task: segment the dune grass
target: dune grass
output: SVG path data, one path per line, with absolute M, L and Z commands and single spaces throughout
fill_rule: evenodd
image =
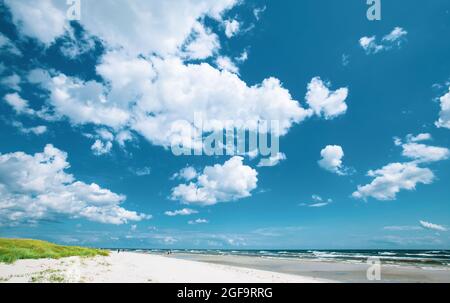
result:
M 8 263 L 12 263 L 19 259 L 27 259 L 50 258 L 56 259 L 65 257 L 74 256 L 90 257 L 98 255 L 108 256 L 109 252 L 105 250 L 82 247 L 74 246 L 63 246 L 40 240 L 24 239 L 12 239 L 0 238 L 0 262 Z

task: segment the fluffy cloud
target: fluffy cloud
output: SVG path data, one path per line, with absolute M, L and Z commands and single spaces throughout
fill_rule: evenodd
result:
M 28 77 L 31 81 L 39 84 L 49 92 L 48 104 L 54 111 L 56 116 L 61 118 L 66 117 L 72 124 L 77 125 L 85 124 L 89 123 L 108 126 L 112 128 L 119 128 L 125 124 L 129 119 L 129 112 L 126 110 L 111 102 L 106 102 L 105 92 L 105 88 L 101 83 L 94 81 L 85 81 L 59 73 L 52 75 L 49 72 L 41 70 L 33 70 Z
M 450 151 L 446 148 L 433 146 L 429 146 L 424 144 L 412 143 L 407 143 L 402 145 L 403 149 L 403 156 L 413 159 L 419 163 L 426 163 L 439 161 L 448 159 L 450 155 Z
M 181 184 L 172 189 L 172 199 L 176 200 L 180 200 L 185 204 L 212 205 L 221 202 L 225 202 L 247 197 L 251 195 L 251 191 L 257 187 L 257 171 L 243 164 L 243 158 L 236 156 L 228 160 L 223 165 L 217 164 L 213 166 L 208 166 L 204 168 L 203 173 L 198 175 L 195 181 L 185 184 Z
M 183 42 L 187 39 L 198 24 L 198 20 L 206 15 L 219 20 L 224 12 L 235 5 L 236 0 L 221 0 L 217 1 L 199 0 L 183 0 L 172 2 L 153 0 L 137 0 L 131 2 L 124 0 L 105 1 L 83 1 L 82 6 L 82 16 L 80 23 L 89 33 L 98 37 L 105 43 L 113 48 L 124 47 L 133 55 L 142 54 L 146 55 L 154 53 L 161 55 L 176 54 Z M 66 11 L 68 7 L 64 1 L 45 0 L 37 2 L 30 0 L 18 1 L 9 0 L 5 2 L 11 10 L 14 22 L 25 35 L 36 38 L 46 44 L 50 44 L 58 37 L 64 34 L 67 26 L 66 21 Z
M 85 11 L 89 12 L 84 15 L 81 21 L 85 28 L 93 34 L 105 40 L 111 46 L 126 46 L 128 50 L 134 53 L 149 54 L 154 52 L 163 55 L 176 53 L 178 49 L 194 30 L 198 32 L 198 21 L 201 17 L 208 16 L 219 20 L 222 13 L 236 4 L 236 0 L 221 0 L 217 1 L 199 0 L 183 0 L 175 2 L 169 2 L 153 0 L 140 0 L 131 2 L 123 0 L 116 0 L 113 4 L 96 1 L 90 1 L 84 4 Z M 121 18 L 110 18 L 115 15 Z
M 365 37 L 360 38 L 359 43 L 361 47 L 365 50 L 367 54 L 376 53 L 382 50 L 382 46 L 375 43 L 376 37 L 374 36 L 370 36 L 372 37 L 363 36 Z
M 245 62 L 248 58 L 248 52 L 249 51 L 245 50 L 237 57 L 235 57 L 235 60 L 240 63 Z
M 23 99 L 19 94 L 15 92 L 15 93 L 8 94 L 4 96 L 4 99 L 7 104 L 12 107 L 16 114 L 21 115 L 26 115 L 40 118 L 49 121 L 54 121 L 58 119 L 53 113 L 49 112 L 49 108 L 47 106 L 43 106 L 40 110 L 35 110 L 30 107 L 28 100 Z
M 218 70 L 207 63 L 186 63 L 184 59 L 202 59 L 212 55 L 219 47 L 216 36 L 201 23 L 203 17 L 208 16 L 220 21 L 223 13 L 238 2 L 234 0 L 207 1 L 203 0 L 181 0 L 175 4 L 158 1 L 134 1 L 130 3 L 122 0 L 107 3 L 92 1 L 83 3 L 83 16 L 80 22 L 89 35 L 93 35 L 101 40 L 107 50 L 95 68 L 100 79 L 86 81 L 54 71 L 33 70 L 27 79 L 40 86 L 48 92 L 46 108 L 39 111 L 45 119 L 66 119 L 73 125 L 91 124 L 110 127 L 117 134 L 126 134 L 129 139 L 135 131 L 153 144 L 168 147 L 172 145 L 182 144 L 186 147 L 198 147 L 203 133 L 217 130 L 217 124 L 209 124 L 200 129 L 194 124 L 194 113 L 202 113 L 205 117 L 224 121 L 231 120 L 236 122 L 233 127 L 242 127 L 241 121 L 276 120 L 280 122 L 280 131 L 275 135 L 284 136 L 294 124 L 301 122 L 315 112 L 329 119 L 344 113 L 347 107 L 344 101 L 348 92 L 346 87 L 333 92 L 318 78 L 313 79 L 307 98 L 310 109 L 303 108 L 282 85 L 281 81 L 273 77 L 265 79 L 259 84 L 249 86 L 239 78 L 237 68 L 227 56 L 217 56 Z M 59 33 L 64 33 L 64 23 L 61 30 L 47 33 L 48 37 L 44 38 L 27 29 L 35 22 L 24 17 L 23 11 L 32 6 L 36 10 L 41 10 L 47 6 L 52 6 L 51 12 L 65 14 L 66 8 L 47 0 L 43 6 L 25 0 L 19 6 L 8 0 L 16 25 L 24 23 L 22 30 L 25 34 L 40 39 L 45 43 L 51 43 Z M 48 20 L 41 20 L 48 26 L 57 26 Z M 116 15 L 121 18 L 110 18 Z
M 220 48 L 220 44 L 217 34 L 212 33 L 210 29 L 206 28 L 197 22 L 194 26 L 193 32 L 186 42 L 183 50 L 182 55 L 188 59 L 192 59 L 196 60 L 205 59 L 217 53 Z
M 377 43 L 376 36 L 367 37 L 367 36 L 361 38 L 359 41 L 360 46 L 365 50 L 366 54 L 375 54 L 384 51 L 392 49 L 394 47 L 400 47 L 405 38 L 407 31 L 400 27 L 395 27 L 391 32 L 383 37 L 380 42 Z
M 335 173 L 339 175 L 345 175 L 348 169 L 343 166 L 342 161 L 343 156 L 344 158 L 344 153 L 342 147 L 338 145 L 329 145 L 322 149 L 320 153 L 322 158 L 318 162 L 319 166 L 328 171 Z
M 397 146 L 401 146 L 403 150 L 402 155 L 408 158 L 413 159 L 415 163 L 427 163 L 440 161 L 448 159 L 450 155 L 449 149 L 441 147 L 426 145 L 418 142 L 430 140 L 433 139 L 429 133 L 422 133 L 415 136 L 409 133 L 406 137 L 406 141 L 405 143 L 400 139 L 396 137 L 394 141 Z
M 65 57 L 72 60 L 76 60 L 80 56 L 86 54 L 95 49 L 96 45 L 96 38 L 89 36 L 86 32 L 82 32 L 78 34 L 71 30 L 63 37 L 59 50 Z
M 177 215 L 184 216 L 198 213 L 198 211 L 191 209 L 187 208 L 183 208 L 183 209 L 172 211 L 167 211 L 166 210 L 165 215 L 170 216 L 179 216 Z
M 432 139 L 431 134 L 427 133 L 421 133 L 417 135 L 408 134 L 407 137 L 406 136 L 408 142 L 418 142 L 430 140 Z
M 447 227 L 446 229 L 444 226 L 432 223 L 425 221 L 419 220 L 421 226 L 427 229 L 438 231 L 447 231 Z
M 202 113 L 206 118 L 210 117 L 222 121 L 232 120 L 236 123 L 235 127 L 241 126 L 238 121 L 279 120 L 281 130 L 275 135 L 284 135 L 294 123 L 299 123 L 310 115 L 310 110 L 303 109 L 297 101 L 293 100 L 288 91 L 282 87 L 280 81 L 274 78 L 265 79 L 260 85 L 248 86 L 234 74 L 216 69 L 206 63 L 184 65 L 181 60 L 174 58 L 165 60 L 154 58 L 153 65 L 144 59 L 129 59 L 119 54 L 107 54 L 96 70 L 110 83 L 112 88 L 108 91 L 101 83 L 94 81 L 84 81 L 61 74 L 51 75 L 47 72 L 36 70 L 31 73 L 29 78 L 38 83 L 49 92 L 49 104 L 58 116 L 67 118 L 75 125 L 88 123 L 108 126 L 114 129 L 129 128 L 139 133 L 155 145 L 169 146 L 175 142 L 197 142 L 201 135 L 200 129 L 194 125 L 194 113 Z M 217 130 L 214 124 L 203 124 L 203 130 L 207 132 Z M 157 71 L 158 77 L 154 82 L 154 72 L 153 68 Z M 176 126 L 181 121 L 186 124 Z M 236 108 L 240 109 L 237 113 Z
M 94 155 L 98 156 L 110 153 L 113 146 L 113 142 L 117 142 L 120 147 L 124 148 L 126 142 L 133 140 L 133 137 L 128 130 L 122 130 L 114 134 L 110 130 L 106 128 L 97 128 L 94 133 L 84 133 L 83 135 L 88 138 L 94 140 L 94 142 L 91 146 L 91 149 Z M 144 167 L 145 168 L 134 170 L 130 169 L 133 173 L 139 176 L 145 175 L 150 173 L 150 168 Z
M 239 70 L 237 66 L 233 63 L 229 57 L 223 56 L 219 56 L 216 60 L 217 67 L 221 70 L 223 70 L 228 71 L 232 73 L 239 74 Z
M 240 28 L 240 23 L 236 20 L 225 20 L 224 23 L 225 31 L 225 35 L 229 38 L 230 38 L 237 34 Z
M 97 139 L 91 147 L 91 149 L 95 155 L 99 156 L 100 155 L 106 154 L 110 152 L 112 148 L 112 144 L 110 141 L 104 142 L 100 141 L 102 140 Z
M 75 180 L 74 176 L 65 172 L 70 166 L 67 160 L 67 154 L 51 145 L 47 145 L 42 153 L 31 155 L 22 152 L 18 152 L 0 155 L 0 223 L 10 225 L 26 222 L 34 222 L 57 215 L 64 215 L 75 218 L 85 218 L 92 221 L 114 224 L 122 224 L 131 221 L 139 221 L 149 216 L 124 209 L 118 205 L 125 200 L 125 196 L 117 194 L 94 183 L 90 184 Z
M 25 134 L 28 134 L 41 135 L 47 132 L 47 127 L 43 125 L 40 125 L 32 127 L 25 127 L 22 122 L 17 121 L 13 121 L 12 124 L 12 126 L 16 127 L 19 131 Z
M 187 180 L 185 181 L 189 181 L 197 177 L 197 172 L 194 167 L 189 166 L 182 169 L 177 173 L 175 173 L 172 177 L 173 179 L 177 178 Z
M 400 43 L 402 38 L 407 35 L 407 31 L 400 27 L 395 27 L 390 33 L 384 36 L 382 40 L 391 43 Z
M 405 163 L 391 163 L 378 170 L 370 170 L 367 175 L 374 178 L 372 182 L 363 186 L 358 186 L 358 189 L 351 195 L 355 198 L 367 199 L 369 196 L 379 200 L 394 200 L 397 193 L 401 190 L 414 190 L 417 184 L 431 184 L 435 178 L 435 174 L 429 169 L 418 166 L 420 165 L 448 159 L 450 155 L 450 151 L 446 148 L 425 145 L 417 142 L 425 141 L 431 139 L 431 135 L 427 133 L 423 133 L 415 136 L 409 133 L 406 137 L 406 143 L 399 138 L 394 139 L 395 145 L 403 147 L 402 155 L 413 160 Z
M 96 132 L 100 138 L 106 141 L 112 141 L 114 139 L 114 135 L 108 130 L 104 128 L 100 128 L 102 129 L 97 129 Z
M 151 141 L 165 146 L 178 136 L 182 137 L 185 135 L 173 126 L 174 121 L 186 121 L 192 126 L 190 133 L 194 134 L 199 131 L 194 126 L 194 113 L 202 113 L 207 118 L 222 121 L 230 120 L 237 124 L 238 120 L 245 121 L 278 120 L 280 124 L 280 135 L 284 135 L 294 123 L 299 123 L 309 116 L 309 112 L 301 107 L 282 86 L 279 80 L 274 78 L 267 78 L 260 84 L 249 87 L 238 76 L 227 71 L 219 71 L 206 63 L 185 65 L 177 59 L 154 60 L 155 67 L 158 72 L 158 80 L 154 84 L 154 91 L 158 99 L 143 100 L 140 107 L 147 115 L 140 114 L 133 125 L 135 129 Z M 217 130 L 214 124 L 203 124 L 203 130 L 207 132 Z M 157 113 L 152 117 L 147 116 L 152 113 Z
M 449 88 L 449 92 L 444 95 L 440 98 L 440 104 L 441 110 L 440 112 L 438 121 L 435 123 L 437 127 L 441 127 L 450 129 L 450 86 Z
M 65 11 L 67 8 L 64 1 L 59 1 L 45 0 L 37 2 L 32 0 L 14 1 L 16 0 L 5 0 L 5 4 L 10 8 L 12 15 L 13 21 L 24 35 L 35 38 L 48 45 L 54 42 L 56 38 L 64 34 L 66 27 L 66 20 Z
M 2 52 L 6 52 L 17 56 L 21 56 L 22 54 L 21 52 L 11 40 L 7 37 L 4 34 L 0 33 L 0 49 Z
M 348 95 L 348 88 L 341 88 L 331 92 L 329 88 L 330 84 L 329 83 L 325 83 L 318 77 L 314 77 L 308 85 L 308 90 L 306 96 L 306 102 L 314 112 L 316 115 L 325 117 L 325 119 L 332 119 L 340 115 L 345 113 L 347 109 L 347 105 L 345 101 Z
M 124 147 L 126 143 L 126 142 L 133 141 L 135 138 L 132 133 L 128 130 L 122 130 L 116 134 L 115 139 L 118 144 L 122 147 Z
M 13 94 L 8 94 L 4 96 L 4 99 L 8 105 L 10 105 L 14 111 L 18 114 L 34 114 L 33 110 L 29 108 L 28 101 L 20 97 L 21 96 L 17 93 L 11 93 Z
M 284 153 L 278 152 L 278 153 L 268 158 L 261 159 L 257 166 L 260 167 L 270 167 L 278 165 L 281 161 L 283 161 L 287 159 L 286 155 Z
M 355 198 L 366 199 L 372 197 L 378 200 L 393 200 L 396 198 L 396 194 L 401 190 L 414 190 L 417 184 L 431 184 L 435 177 L 431 169 L 418 167 L 416 163 L 391 163 L 380 169 L 374 171 L 370 170 L 367 175 L 375 179 L 369 184 L 362 186 L 358 186 L 358 189 L 351 195 Z
M 20 76 L 16 74 L 13 74 L 9 76 L 4 78 L 1 80 L 1 84 L 14 91 L 19 91 L 21 90 L 20 85 L 21 80 Z
M 135 175 L 139 177 L 146 176 L 150 175 L 151 173 L 151 167 L 141 167 L 143 168 L 133 169 L 132 171 Z

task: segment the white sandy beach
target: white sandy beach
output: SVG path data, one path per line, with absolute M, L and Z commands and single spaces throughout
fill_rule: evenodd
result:
M 109 257 L 100 256 L 92 258 L 69 257 L 57 260 L 53 259 L 19 260 L 12 264 L 0 264 L 0 282 L 91 282 L 98 283 L 121 282 L 125 283 L 132 282 L 179 283 L 199 283 L 203 282 L 218 283 L 308 283 L 331 282 L 327 280 L 246 268 L 185 260 L 156 255 L 128 252 L 111 252 Z

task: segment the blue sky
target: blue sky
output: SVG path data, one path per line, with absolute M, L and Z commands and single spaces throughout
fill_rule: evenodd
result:
M 414 4 L 409 1 L 382 1 L 381 21 L 368 21 L 366 1 L 298 1 L 282 2 L 218 0 L 214 2 L 186 0 L 164 4 L 158 1 L 138 1 L 132 6 L 123 0 L 110 4 L 80 0 L 81 20 L 68 21 L 66 1 L 5 1 L 1 3 L 0 80 L 0 237 L 34 237 L 60 243 L 111 247 L 188 248 L 293 248 L 448 248 L 450 244 L 449 164 L 450 132 L 450 4 L 446 0 Z M 169 145 L 178 138 L 193 145 L 198 138 L 173 129 L 173 121 L 186 120 L 190 130 L 196 130 L 192 122 L 193 111 L 202 111 L 213 119 L 252 119 L 280 121 L 283 128 L 279 138 L 281 152 L 264 166 L 259 164 L 263 157 L 249 154 L 232 156 L 174 156 Z

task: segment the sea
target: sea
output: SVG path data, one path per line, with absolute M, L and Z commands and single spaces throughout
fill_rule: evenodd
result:
M 171 250 L 163 249 L 125 249 L 128 250 L 147 253 L 171 254 L 188 254 L 211 255 L 224 255 L 247 256 L 278 259 L 298 259 L 324 261 L 336 261 L 354 263 L 366 263 L 369 259 L 378 258 L 383 264 L 429 266 L 439 266 L 450 267 L 450 250 L 230 250 L 208 249 L 203 250 L 191 249 L 175 249 Z

